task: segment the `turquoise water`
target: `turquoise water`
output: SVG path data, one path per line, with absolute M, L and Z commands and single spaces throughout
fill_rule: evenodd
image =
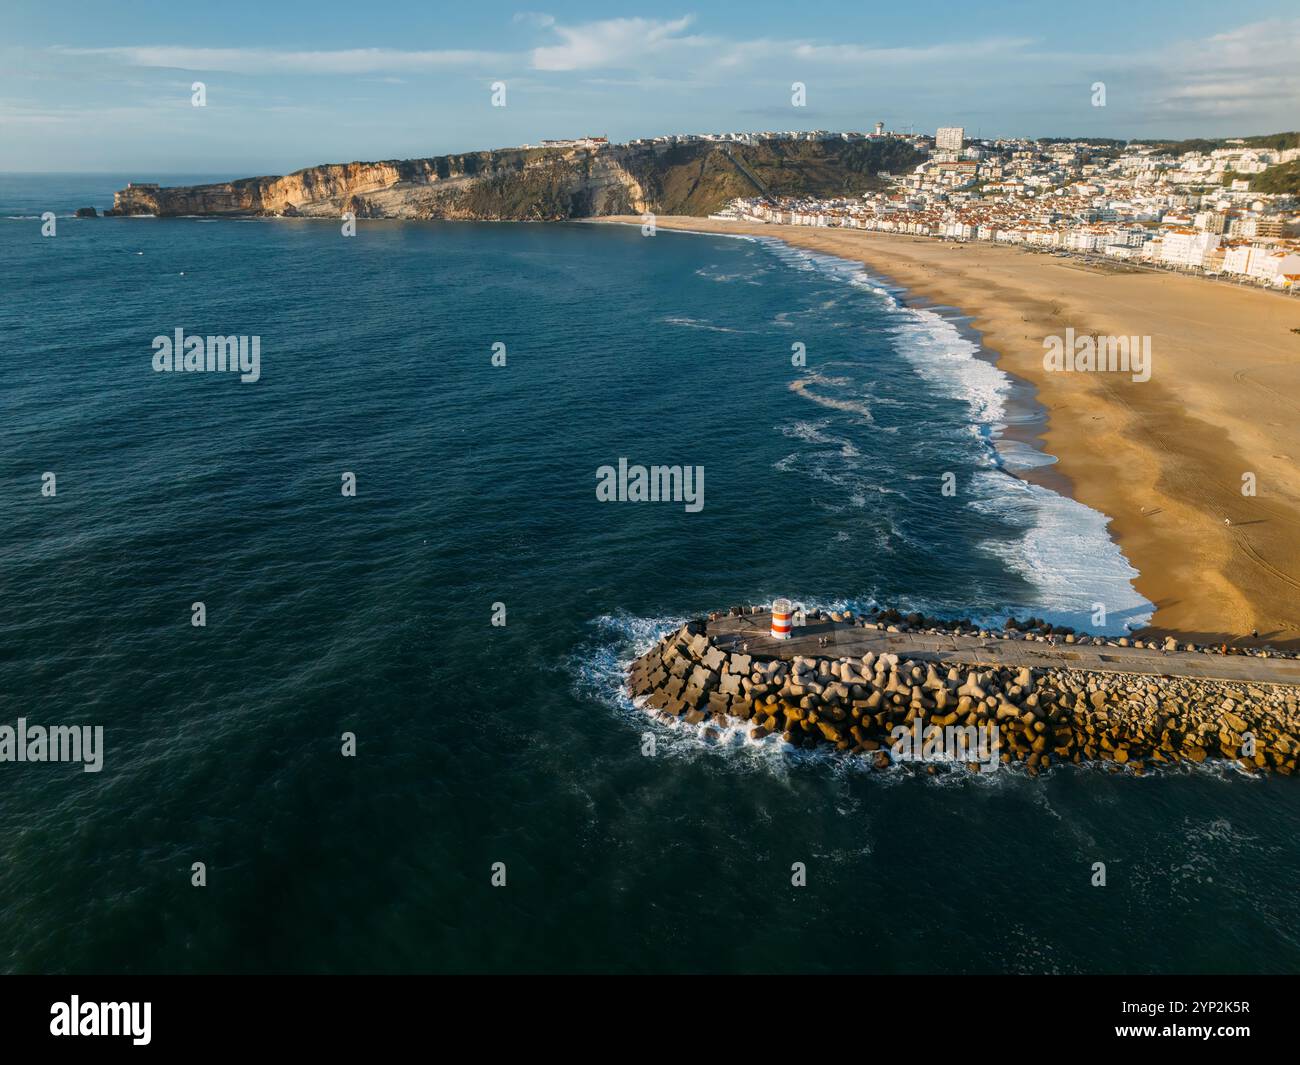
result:
M 1011 609 L 1084 625 L 1100 601 L 1114 633 L 1149 614 L 1100 515 L 1008 474 L 1047 459 L 999 435 L 1036 417 L 1031 399 L 984 361 L 959 317 L 919 307 L 854 266 L 764 242 L 583 225 L 362 224 L 356 239 L 321 221 L 59 220 L 57 237 L 41 237 L 39 213 L 105 203 L 123 179 L 0 178 L 0 329 L 6 355 L 0 434 L 0 722 L 104 725 L 104 768 L 0 763 L 0 965 L 11 971 L 1279 971 L 1300 963 L 1295 783 L 1208 770 L 1135 777 L 1063 766 L 1044 777 L 874 774 L 853 763 L 734 740 L 720 745 L 651 723 L 620 696 L 620 666 L 670 625 L 711 608 L 787 595 L 811 605 L 883 603 L 995 619 Z M 261 377 L 153 372 L 151 341 L 174 331 L 261 336 Z M 595 471 L 619 461 L 704 466 L 705 505 L 598 502 Z M 208 886 L 190 886 L 192 862 L 207 863 Z M 1093 862 L 1106 862 L 1108 886 L 1090 887 Z M 356 733 L 357 758 L 340 756 L 342 733 Z M 793 862 L 807 864 L 808 886 L 791 887 Z M 207 627 L 189 624 L 194 601 L 206 603 Z M 57 473 L 57 496 L 41 496 L 43 472 Z M 356 498 L 340 493 L 342 473 L 356 473 Z

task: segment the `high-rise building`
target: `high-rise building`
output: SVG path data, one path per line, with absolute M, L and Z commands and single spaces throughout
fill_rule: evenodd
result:
M 879 136 L 883 135 L 884 130 L 884 126 L 883 122 L 877 122 L 875 125 L 875 135 Z
M 1250 217 L 1231 220 L 1228 227 L 1228 235 L 1232 237 L 1245 238 L 1278 238 L 1283 236 L 1283 222 L 1279 219 L 1270 219 Z
M 944 127 L 936 130 L 936 149 L 943 151 L 961 151 L 964 141 L 964 127 Z

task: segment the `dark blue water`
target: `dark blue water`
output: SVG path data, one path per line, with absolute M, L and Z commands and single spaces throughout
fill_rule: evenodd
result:
M 581 225 L 363 224 L 354 239 L 324 221 L 58 220 L 57 237 L 40 236 L 40 210 L 106 204 L 116 178 L 0 181 L 0 337 L 5 355 L 0 425 L 0 723 L 103 724 L 105 768 L 0 763 L 0 960 L 14 971 L 904 971 L 1287 970 L 1300 963 L 1296 788 L 1207 770 L 1137 777 L 1063 766 L 1042 777 L 874 774 L 848 762 L 653 726 L 619 696 L 619 666 L 668 626 L 703 610 L 785 594 L 810 604 L 886 602 L 972 616 L 1022 610 L 1082 623 L 1104 602 L 1112 632 L 1146 614 L 1102 516 L 1008 474 L 1044 459 L 998 438 L 1026 409 L 953 320 L 915 308 L 852 266 L 760 242 Z M 176 330 L 261 337 L 261 376 L 153 372 L 151 340 Z M 595 470 L 618 461 L 704 466 L 705 506 L 598 502 Z M 791 887 L 791 863 L 807 864 L 808 887 Z M 1090 887 L 1093 862 L 1107 863 L 1108 886 Z M 193 862 L 207 863 L 208 886 L 190 886 Z M 356 733 L 357 757 L 340 756 L 342 733 Z M 806 346 L 808 367 L 791 366 L 792 344 Z M 355 499 L 339 491 L 344 472 L 357 475 Z M 207 627 L 189 624 L 196 601 L 206 604 Z M 43 473 L 57 474 L 56 496 L 41 495 Z

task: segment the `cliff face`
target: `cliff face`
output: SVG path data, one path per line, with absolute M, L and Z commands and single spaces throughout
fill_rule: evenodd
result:
M 772 142 L 726 149 L 710 141 L 673 146 L 513 149 L 409 160 L 320 165 L 280 177 L 249 178 L 221 184 L 161 188 L 133 185 L 116 193 L 112 215 L 338 216 L 346 210 L 362 217 L 429 219 L 555 220 L 623 213 L 709 214 L 736 196 L 754 195 L 760 187 L 775 193 L 850 194 L 876 186 L 878 171 L 914 166 L 922 157 L 901 142 Z
M 308 168 L 283 177 L 259 177 L 212 185 L 171 187 L 131 186 L 116 193 L 113 213 L 127 215 L 289 215 L 336 217 L 348 209 L 360 217 L 420 218 L 557 219 L 624 210 L 645 210 L 645 199 L 638 183 L 609 151 L 533 149 L 472 153 L 415 160 L 329 164 Z

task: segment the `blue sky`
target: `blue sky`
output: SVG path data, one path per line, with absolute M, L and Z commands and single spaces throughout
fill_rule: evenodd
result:
M 553 137 L 603 133 L 615 141 L 667 132 L 820 128 L 865 130 L 875 123 L 927 131 L 951 123 L 985 135 L 1185 136 L 1272 132 L 1300 127 L 1300 16 L 1277 3 L 1176 0 L 981 3 L 771 2 L 658 4 L 536 2 L 535 8 L 484 3 L 228 0 L 219 3 L 7 1 L 0 17 L 0 170 L 230 174 L 282 173 L 318 162 L 411 157 L 513 145 Z M 192 82 L 205 82 L 208 106 L 191 106 Z M 806 84 L 807 107 L 791 106 L 793 81 Z M 506 107 L 491 107 L 491 85 L 506 83 Z M 1106 107 L 1093 107 L 1091 86 L 1106 84 Z

